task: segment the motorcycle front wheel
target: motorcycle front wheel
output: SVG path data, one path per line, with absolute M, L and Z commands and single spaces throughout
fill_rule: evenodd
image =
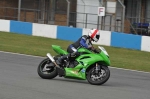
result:
M 108 67 L 106 66 L 101 66 L 101 69 L 97 74 L 95 68 L 97 67 L 92 67 L 87 73 L 87 79 L 90 84 L 97 85 L 102 85 L 103 84 L 109 79 L 110 75 L 110 71 Z
M 40 63 L 37 69 L 38 74 L 41 78 L 46 79 L 52 79 L 56 77 L 57 75 L 57 71 L 55 65 L 51 62 L 49 58 L 47 58 L 42 61 Z

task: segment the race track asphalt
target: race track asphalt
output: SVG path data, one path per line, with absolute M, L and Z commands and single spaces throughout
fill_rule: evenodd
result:
M 0 99 L 150 99 L 150 73 L 139 72 L 135 71 L 125 70 L 120 69 L 110 68 L 111 74 L 110 79 L 104 84 L 100 86 L 91 85 L 86 81 L 75 80 L 60 78 L 62 77 L 57 77 L 51 80 L 46 80 L 39 77 L 37 73 L 37 67 L 41 60 L 42 61 L 43 57 L 38 57 L 22 55 L 0 52 Z

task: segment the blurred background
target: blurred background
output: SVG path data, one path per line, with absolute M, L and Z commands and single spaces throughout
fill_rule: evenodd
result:
M 0 0 L 0 19 L 15 20 L 27 22 L 46 24 L 55 25 L 74 27 L 81 28 L 97 28 L 102 30 L 111 31 L 122 32 L 130 34 L 141 35 L 150 36 L 150 0 Z M 105 7 L 105 16 L 98 16 L 98 7 Z

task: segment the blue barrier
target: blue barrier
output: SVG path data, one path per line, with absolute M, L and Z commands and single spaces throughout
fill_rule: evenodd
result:
M 126 48 L 133 49 L 141 50 L 141 41 L 142 37 L 138 35 L 129 34 L 114 32 L 112 32 L 111 37 L 111 46 L 118 47 Z
M 32 35 L 32 23 L 25 22 L 13 21 L 11 19 L 10 24 L 10 32 L 18 33 L 23 34 Z
M 110 46 L 125 48 L 140 50 L 143 48 L 141 48 L 142 44 L 142 36 L 138 35 L 122 33 L 117 32 L 113 32 L 111 33 L 110 44 L 111 42 Z M 82 28 L 78 28 L 63 26 L 57 26 L 56 35 L 57 39 L 72 41 L 74 42 L 75 41 L 79 39 L 79 37 L 81 37 L 83 33 L 82 34 L 83 30 Z M 11 20 L 10 23 L 10 30 L 9 32 L 19 33 L 22 34 L 33 35 L 32 30 L 33 32 L 33 27 L 32 23 L 28 22 L 14 21 Z M 146 25 L 148 24 L 143 24 Z M 39 34 L 42 35 L 44 34 Z
M 79 39 L 79 37 L 83 36 L 82 35 L 82 29 L 78 28 L 75 28 L 63 26 L 57 26 L 57 39 L 67 40 L 71 41 L 75 41 Z

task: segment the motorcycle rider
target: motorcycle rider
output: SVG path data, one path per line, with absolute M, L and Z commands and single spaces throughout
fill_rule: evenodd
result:
M 61 63 L 64 61 L 62 60 L 69 59 L 73 60 L 81 54 L 78 52 L 78 48 L 80 47 L 84 47 L 95 52 L 96 52 L 96 49 L 94 49 L 92 42 L 93 41 L 97 42 L 98 41 L 100 37 L 100 33 L 99 30 L 95 29 L 91 29 L 88 34 L 89 35 L 84 35 L 79 38 L 75 43 L 69 45 L 67 49 L 67 51 L 69 54 L 68 55 L 64 55 L 58 58 L 59 62 Z

